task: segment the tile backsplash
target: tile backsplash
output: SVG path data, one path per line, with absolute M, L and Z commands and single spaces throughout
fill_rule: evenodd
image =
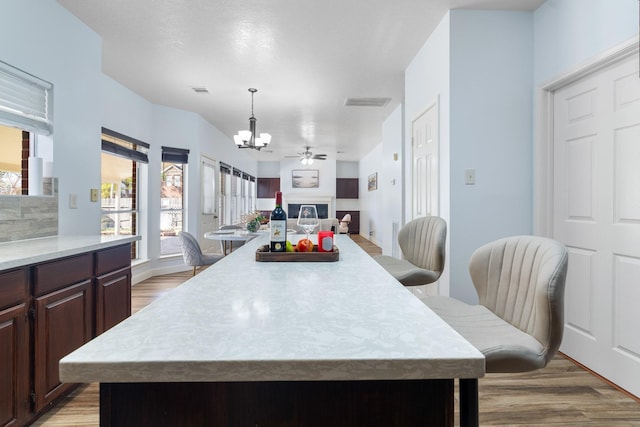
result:
M 58 235 L 58 178 L 44 178 L 44 192 L 53 194 L 49 196 L 0 196 L 0 242 L 5 242 L 42 237 L 54 236 Z

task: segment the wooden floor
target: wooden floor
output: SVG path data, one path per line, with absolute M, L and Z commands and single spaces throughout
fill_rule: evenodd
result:
M 589 426 L 640 426 L 640 403 L 559 354 L 546 368 L 532 373 L 522 374 L 490 374 L 479 381 L 480 421 L 481 426 L 526 426 L 530 427 L 560 425 L 568 427 Z M 99 426 L 98 384 L 88 384 L 80 387 L 67 398 L 32 425 L 36 426 Z M 168 292 L 191 277 L 191 271 L 150 278 L 134 286 L 132 293 L 132 312 L 137 311 Z M 381 254 L 381 249 L 360 236 L 353 235 L 352 239 L 372 255 Z

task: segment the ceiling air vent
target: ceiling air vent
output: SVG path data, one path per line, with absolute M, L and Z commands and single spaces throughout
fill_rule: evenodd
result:
M 192 89 L 195 93 L 200 94 L 207 94 L 210 92 L 204 87 L 192 87 Z
M 386 106 L 389 102 L 391 98 L 346 98 L 344 104 L 345 106 L 368 107 L 382 107 Z

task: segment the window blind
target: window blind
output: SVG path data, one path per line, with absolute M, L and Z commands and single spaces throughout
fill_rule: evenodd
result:
M 127 136 L 103 127 L 102 130 L 102 145 L 101 147 L 102 151 L 110 153 L 117 156 L 143 163 L 148 163 L 148 157 L 147 152 L 150 145 L 144 142 Z
M 8 125 L 44 135 L 50 135 L 53 131 L 52 109 L 53 85 L 47 82 L 0 61 L 0 122 Z
M 189 151 L 188 149 L 184 149 L 169 147 L 162 146 L 162 161 L 167 162 L 187 164 L 188 162 L 188 157 Z

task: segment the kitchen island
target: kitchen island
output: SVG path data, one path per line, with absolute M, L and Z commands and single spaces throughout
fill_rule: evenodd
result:
M 297 262 L 255 262 L 255 250 L 268 242 L 266 234 L 253 240 L 139 312 L 60 360 L 60 378 L 66 382 L 101 382 L 101 425 L 320 426 L 374 426 L 453 425 L 454 378 L 474 379 L 484 376 L 484 356 L 409 292 L 347 236 L 335 236 L 341 254 L 338 262 L 317 263 Z

